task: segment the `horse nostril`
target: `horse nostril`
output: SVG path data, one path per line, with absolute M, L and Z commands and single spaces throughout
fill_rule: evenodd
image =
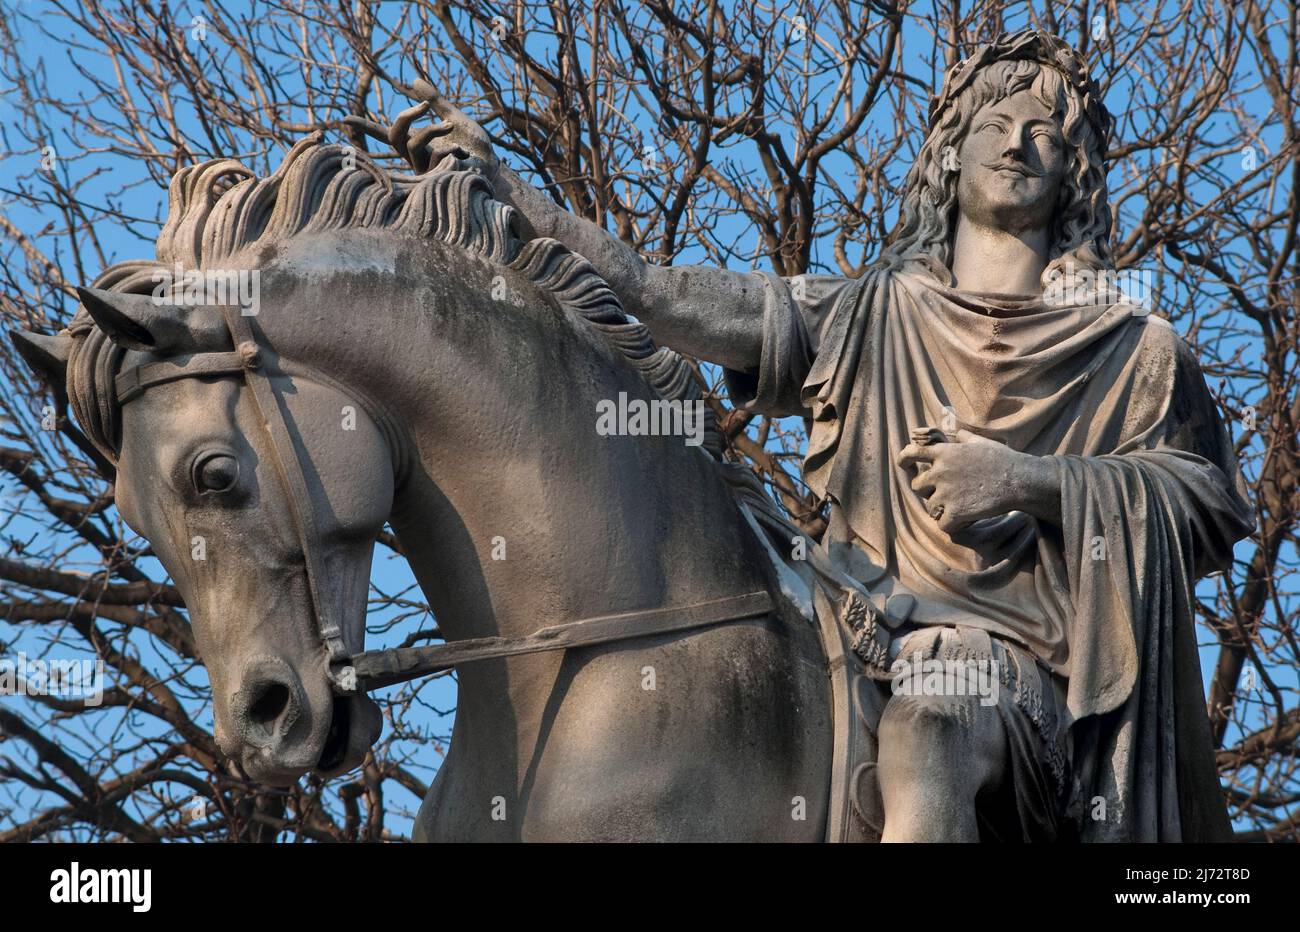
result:
M 231 721 L 237 729 L 238 736 L 244 743 L 263 748 L 273 747 L 287 740 L 305 708 L 305 700 L 298 677 L 289 665 L 276 657 L 261 656 L 252 658 L 244 667 L 241 686 L 231 698 Z
M 261 726 L 269 734 L 274 734 L 275 730 L 274 726 L 289 706 L 291 694 L 289 688 L 283 684 L 273 682 L 263 685 L 248 709 L 248 716 L 251 722 Z

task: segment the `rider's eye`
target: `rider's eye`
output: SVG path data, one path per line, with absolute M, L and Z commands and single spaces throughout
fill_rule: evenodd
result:
M 233 487 L 238 479 L 239 473 L 238 460 L 233 456 L 222 453 L 213 453 L 200 458 L 196 463 L 194 471 L 195 484 L 201 492 L 224 492 Z

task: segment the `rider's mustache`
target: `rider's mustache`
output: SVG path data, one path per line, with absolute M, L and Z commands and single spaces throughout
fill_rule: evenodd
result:
M 1030 177 L 1041 177 L 1043 172 L 1032 168 L 1025 162 L 1013 159 L 1005 159 L 1005 158 L 980 163 L 985 167 L 994 170 L 1010 170 L 1019 172 Z

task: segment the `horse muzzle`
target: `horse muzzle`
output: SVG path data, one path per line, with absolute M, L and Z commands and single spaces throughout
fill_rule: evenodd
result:
M 219 736 L 224 751 L 241 764 L 245 772 L 258 782 L 274 786 L 289 785 L 311 770 L 330 777 L 358 766 L 379 735 L 383 722 L 377 706 L 365 693 L 335 697 L 325 676 L 310 691 L 289 664 L 277 657 L 264 655 L 252 658 L 244 667 L 239 686 L 229 702 L 228 727 Z

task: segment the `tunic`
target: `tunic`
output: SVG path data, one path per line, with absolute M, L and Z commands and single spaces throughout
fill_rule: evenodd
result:
M 1218 840 L 1231 835 L 1214 764 L 1193 625 L 1193 583 L 1198 576 L 1231 566 L 1232 545 L 1254 528 L 1232 447 L 1193 353 L 1167 322 L 1127 303 L 1087 294 L 1072 304 L 1048 305 L 1041 296 L 1009 297 L 959 292 L 922 273 L 875 270 L 857 281 L 820 275 L 786 280 L 762 273 L 767 294 L 761 362 L 755 371 L 726 373 L 735 403 L 772 416 L 803 415 L 811 424 L 803 478 L 831 507 L 828 536 L 851 545 L 870 559 L 871 588 L 906 592 L 918 599 L 913 624 L 974 626 L 1029 650 L 1062 684 L 1072 747 L 1075 808 L 1106 814 L 1083 819 L 1078 829 L 1085 840 Z M 1020 511 L 987 519 L 951 536 L 940 529 L 895 458 L 916 426 L 966 430 L 1051 461 L 1060 477 L 1063 522 L 1056 528 Z

